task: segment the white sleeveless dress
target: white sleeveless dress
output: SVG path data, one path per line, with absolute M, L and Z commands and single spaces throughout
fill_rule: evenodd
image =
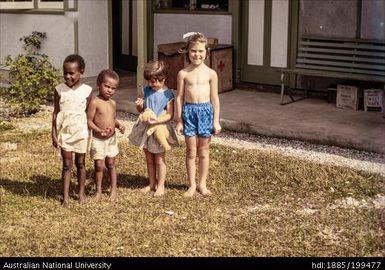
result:
M 59 105 L 60 107 L 60 111 L 57 116 L 56 123 L 58 135 L 58 145 L 64 150 L 69 152 L 86 153 L 89 135 L 89 129 L 88 129 L 86 113 L 87 99 L 92 90 L 91 86 L 84 84 L 74 90 L 69 87 L 64 83 L 60 83 L 55 89 L 60 97 Z

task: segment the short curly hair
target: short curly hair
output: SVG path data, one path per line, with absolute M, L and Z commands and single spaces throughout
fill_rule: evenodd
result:
M 81 56 L 77 54 L 70 54 L 72 55 L 68 55 L 64 60 L 63 65 L 66 63 L 77 63 L 78 65 L 79 70 L 82 72 L 84 72 L 85 68 L 85 62 L 82 56 Z
M 145 65 L 143 74 L 145 79 L 148 80 L 155 78 L 161 80 L 166 79 L 168 74 L 168 68 L 165 62 L 161 61 L 157 61 L 151 60 L 153 61 L 150 61 Z
M 119 82 L 119 76 L 114 70 L 108 69 L 103 69 L 98 75 L 97 80 L 97 84 L 99 85 L 104 82 L 105 78 L 108 77 L 109 77 Z

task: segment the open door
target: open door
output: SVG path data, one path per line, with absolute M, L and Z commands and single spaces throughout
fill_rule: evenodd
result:
M 113 0 L 112 3 L 112 15 L 113 41 L 113 65 L 114 69 L 136 72 L 137 64 L 137 30 L 136 22 L 137 24 L 136 11 L 136 1 L 132 0 Z

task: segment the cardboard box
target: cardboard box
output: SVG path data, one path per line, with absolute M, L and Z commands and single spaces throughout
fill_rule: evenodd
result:
M 382 112 L 384 111 L 383 104 L 384 94 L 384 90 L 380 89 L 365 89 L 364 92 L 364 110 L 367 111 L 371 111 Z
M 343 85 L 339 84 L 338 86 L 337 84 L 337 90 L 336 107 L 339 108 L 357 110 L 361 109 L 362 107 L 363 100 L 362 89 L 356 86 L 347 85 Z

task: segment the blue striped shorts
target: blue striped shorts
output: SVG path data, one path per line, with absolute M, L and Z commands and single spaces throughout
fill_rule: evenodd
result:
M 213 129 L 213 110 L 211 102 L 207 102 L 203 103 L 185 103 L 183 107 L 182 114 L 183 119 L 184 123 L 184 135 L 188 137 L 196 136 L 205 137 L 211 137 Z

